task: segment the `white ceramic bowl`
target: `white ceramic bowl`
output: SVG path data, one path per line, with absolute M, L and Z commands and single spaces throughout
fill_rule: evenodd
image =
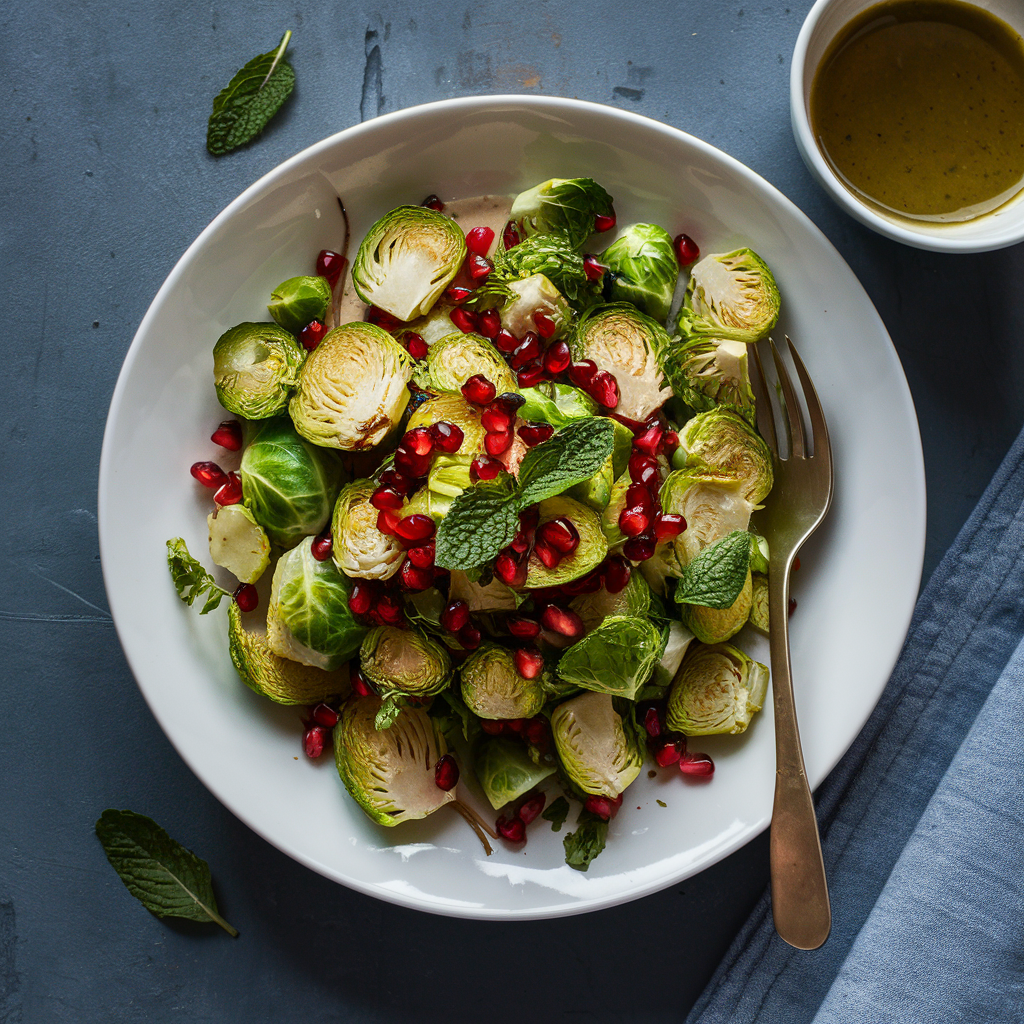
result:
M 279 281 L 308 270 L 319 248 L 340 245 L 339 192 L 352 216 L 353 246 L 382 212 L 435 191 L 444 199 L 486 193 L 512 194 L 553 176 L 593 175 L 613 194 L 620 224 L 648 219 L 696 238 L 707 253 L 751 244 L 775 270 L 784 300 L 779 330 L 793 336 L 818 387 L 833 437 L 837 481 L 833 511 L 802 554 L 792 626 L 794 676 L 809 779 L 816 786 L 848 747 L 878 699 L 903 640 L 918 589 L 924 542 L 924 477 L 915 413 L 897 356 L 873 306 L 845 263 L 809 220 L 762 178 L 716 149 L 663 124 L 612 108 L 555 98 L 477 97 L 432 104 L 383 116 L 329 138 L 286 162 L 244 192 L 195 240 L 159 291 L 130 348 L 112 400 L 100 468 L 99 527 L 104 578 L 119 637 L 146 701 L 187 764 L 220 800 L 263 837 L 307 866 L 360 891 L 415 908 L 474 918 L 548 918 L 608 906 L 670 886 L 725 856 L 767 827 L 775 779 L 771 704 L 742 737 L 713 737 L 694 745 L 715 757 L 718 770 L 709 784 L 689 784 L 674 770 L 637 780 L 612 826 L 607 848 L 584 875 L 564 865 L 562 836 L 538 821 L 522 850 L 501 845 L 489 859 L 459 816 L 447 811 L 391 829 L 374 826 L 345 793 L 329 756 L 314 762 L 302 756 L 300 714 L 259 697 L 242 685 L 227 655 L 225 609 L 203 616 L 179 602 L 166 569 L 165 540 L 180 535 L 206 564 L 209 493 L 190 480 L 190 463 L 225 456 L 208 438 L 224 414 L 213 391 L 211 346 L 222 332 L 241 321 L 265 319 L 268 293 Z M 768 658 L 762 639 L 742 639 L 762 662 Z
M 809 102 L 812 83 L 822 58 L 835 38 L 850 21 L 880 0 L 817 0 L 805 20 L 796 42 L 791 66 L 790 89 L 791 121 L 798 149 L 808 168 L 831 196 L 846 212 L 870 228 L 887 237 L 914 247 L 933 251 L 967 253 L 994 250 L 1024 241 L 1024 191 L 996 211 L 967 222 L 938 225 L 911 221 L 888 215 L 876 207 L 869 206 L 845 186 L 824 157 L 815 139 L 810 125 Z M 975 5 L 988 10 L 1024 36 L 1024 4 L 1019 0 L 983 0 Z

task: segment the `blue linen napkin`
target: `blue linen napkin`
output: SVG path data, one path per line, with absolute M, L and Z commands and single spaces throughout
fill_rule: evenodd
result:
M 853 746 L 821 786 L 815 798 L 833 909 L 833 931 L 823 948 L 812 952 L 794 950 L 775 935 L 766 892 L 688 1017 L 686 1024 L 924 1024 L 1024 1021 L 1024 435 L 1022 431 L 978 505 L 919 597 L 906 642 L 879 704 Z

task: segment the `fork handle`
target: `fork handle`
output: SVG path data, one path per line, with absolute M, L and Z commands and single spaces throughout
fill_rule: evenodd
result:
M 779 565 L 775 581 L 769 574 L 769 632 L 776 741 L 776 785 L 770 835 L 770 866 L 772 911 L 776 932 L 788 943 L 799 949 L 817 949 L 827 938 L 831 928 L 831 910 L 815 811 L 802 756 L 792 683 L 788 631 L 789 564 Z

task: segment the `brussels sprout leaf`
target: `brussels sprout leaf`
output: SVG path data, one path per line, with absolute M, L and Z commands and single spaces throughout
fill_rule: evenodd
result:
M 590 479 L 599 471 L 612 451 L 614 444 L 614 429 L 611 421 L 602 416 L 572 421 L 561 429 L 550 440 L 531 449 L 521 463 L 519 474 L 519 500 L 522 507 L 559 495 L 574 485 Z
M 566 864 L 577 870 L 586 872 L 594 859 L 601 853 L 605 846 L 608 827 L 608 823 L 587 811 L 582 811 L 578 819 L 576 831 L 566 835 L 563 840 Z
M 725 609 L 731 607 L 743 589 L 749 567 L 751 554 L 750 534 L 745 531 L 735 530 L 721 540 L 703 550 L 684 568 L 682 578 L 678 580 L 674 596 L 677 603 L 695 605 L 716 609 Z
M 206 599 L 199 613 L 204 614 L 218 607 L 222 599 L 230 596 L 228 592 L 217 585 L 214 579 L 189 552 L 185 542 L 182 538 L 174 538 L 167 541 L 167 559 L 173 582 L 181 599 L 190 606 L 205 593 Z
M 542 813 L 541 817 L 552 823 L 552 831 L 559 832 L 568 815 L 570 808 L 569 804 L 564 796 L 560 796 L 547 807 Z
M 393 694 L 385 697 L 375 717 L 374 726 L 377 731 L 382 731 L 391 727 L 397 719 L 401 712 L 401 708 L 398 697 Z
M 126 810 L 106 809 L 95 824 L 95 831 L 111 864 L 130 892 L 158 917 L 179 917 L 202 922 L 215 922 L 235 938 L 239 933 L 219 915 L 207 863 L 173 839 L 151 818 Z

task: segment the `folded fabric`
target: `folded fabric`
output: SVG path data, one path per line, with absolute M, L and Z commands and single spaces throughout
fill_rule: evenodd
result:
M 891 1024 L 895 1022 L 1024 1021 L 1021 969 L 1024 964 L 1024 830 L 1021 825 L 1024 760 L 1021 754 L 1024 612 L 1024 437 L 1022 433 L 918 600 L 908 637 L 882 698 L 858 739 L 819 789 L 816 800 L 833 911 L 833 933 L 821 949 L 808 953 L 790 948 L 773 931 L 768 893 L 762 898 L 687 1019 L 687 1024 L 801 1024 Z

